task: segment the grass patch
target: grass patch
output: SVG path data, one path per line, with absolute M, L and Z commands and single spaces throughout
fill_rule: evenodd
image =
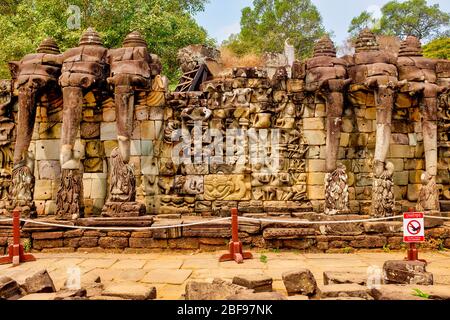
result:
M 265 263 L 267 263 L 268 259 L 266 255 L 262 254 L 264 255 L 261 255 L 259 259 L 260 259 L 260 262 Z
M 417 296 L 425 299 L 429 299 L 430 297 L 430 295 L 424 292 L 417 288 L 414 288 L 413 291 L 412 295 L 415 296 Z

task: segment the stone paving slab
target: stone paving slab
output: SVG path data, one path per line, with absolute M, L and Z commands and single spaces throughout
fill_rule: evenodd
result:
M 283 272 L 298 268 L 309 268 L 314 275 L 318 284 L 323 284 L 323 271 L 367 273 L 367 267 L 375 265 L 381 268 L 386 260 L 401 259 L 405 256 L 405 252 L 359 252 L 347 254 L 341 253 L 332 254 L 310 253 L 300 253 L 296 251 L 287 251 L 263 250 L 252 252 L 255 259 L 245 260 L 243 264 L 237 264 L 232 261 L 219 263 L 218 258 L 226 251 L 210 252 L 165 251 L 140 254 L 96 253 L 36 253 L 37 261 L 23 264 L 13 268 L 9 265 L 0 266 L 0 276 L 7 275 L 16 278 L 23 278 L 41 269 L 46 268 L 54 280 L 56 288 L 60 288 L 66 282 L 68 267 L 80 267 L 83 285 L 92 283 L 99 277 L 105 286 L 117 284 L 117 288 L 123 289 L 123 285 L 131 283 L 144 285 L 142 289 L 152 286 L 156 286 L 158 299 L 180 299 L 185 289 L 186 283 L 190 280 L 211 282 L 216 277 L 231 281 L 235 275 L 266 275 L 272 277 L 274 290 L 286 294 L 285 288 L 281 276 Z M 429 262 L 428 270 L 434 274 L 436 284 L 450 284 L 450 252 L 443 251 L 419 253 Z M 266 257 L 261 261 L 261 255 Z M 30 297 L 35 299 L 39 297 Z
M 145 265 L 147 261 L 145 260 L 125 259 L 127 260 L 120 260 L 115 263 L 111 266 L 111 269 L 141 269 Z
M 165 260 L 158 259 L 147 261 L 143 267 L 144 270 L 165 269 L 180 269 L 183 264 L 183 260 L 182 258 L 178 259 L 174 259 L 170 258 L 171 259 L 163 259 Z
M 147 283 L 151 283 L 151 284 L 155 283 L 176 284 L 181 284 L 185 282 L 189 277 L 192 273 L 192 270 L 168 269 L 160 269 L 158 270 L 152 270 L 148 272 L 146 276 L 142 280 L 142 282 Z
M 89 267 L 104 268 L 108 268 L 112 266 L 117 260 L 118 259 L 97 259 L 93 258 L 95 259 L 87 259 L 79 265 L 81 266 L 79 267 Z

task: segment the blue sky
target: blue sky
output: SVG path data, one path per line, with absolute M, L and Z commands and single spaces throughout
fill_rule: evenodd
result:
M 369 10 L 375 12 L 379 12 L 379 8 L 390 0 L 311 0 L 317 7 L 322 16 L 324 25 L 327 31 L 334 31 L 334 40 L 336 44 L 340 44 L 348 37 L 347 33 L 348 27 L 352 18 L 358 15 L 364 10 Z M 209 4 L 207 4 L 204 12 L 197 14 L 196 19 L 200 25 L 206 28 L 210 36 L 216 39 L 219 44 L 231 34 L 239 32 L 241 11 L 244 7 L 252 5 L 253 0 L 209 0 Z M 428 4 L 439 4 L 440 9 L 450 13 L 450 0 L 428 0 Z

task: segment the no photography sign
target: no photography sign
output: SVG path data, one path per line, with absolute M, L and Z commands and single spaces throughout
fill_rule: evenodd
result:
M 425 242 L 424 229 L 424 214 L 421 212 L 405 212 L 403 220 L 403 226 L 404 242 L 408 243 Z

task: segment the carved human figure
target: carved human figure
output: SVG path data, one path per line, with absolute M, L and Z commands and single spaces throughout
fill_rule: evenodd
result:
M 347 78 L 346 68 L 347 64 L 343 59 L 336 58 L 336 51 L 334 45 L 328 36 L 324 36 L 315 44 L 314 51 L 314 56 L 306 61 L 306 72 L 305 87 L 307 91 L 316 92 L 325 98 L 326 104 L 326 130 L 327 134 L 326 139 L 326 169 L 327 173 L 325 179 L 325 194 L 327 198 L 325 202 L 325 214 L 334 214 L 348 211 L 348 202 L 347 181 L 344 166 L 338 166 L 337 161 L 340 136 L 340 128 L 342 121 L 342 116 L 344 103 L 343 92 L 351 80 Z M 335 175 L 342 178 L 334 179 Z
M 392 215 L 394 208 L 394 201 L 386 201 L 383 195 L 394 195 L 394 185 L 392 181 L 391 164 L 387 165 L 386 160 L 389 148 L 391 133 L 392 113 L 395 97 L 395 91 L 398 84 L 396 62 L 396 58 L 394 54 L 386 51 L 381 51 L 377 42 L 376 37 L 371 31 L 365 29 L 359 35 L 356 42 L 356 46 L 353 64 L 349 69 L 349 73 L 353 81 L 356 86 L 362 86 L 364 90 L 373 91 L 375 96 L 376 110 L 376 140 L 373 171 L 372 214 L 376 216 L 387 216 Z
M 406 82 L 400 89 L 403 92 L 408 92 L 412 95 L 418 96 L 420 104 L 422 108 L 422 126 L 425 155 L 425 161 L 426 171 L 422 177 L 422 187 L 419 198 L 419 205 L 423 210 L 432 211 L 439 211 L 438 190 L 436 183 L 438 147 L 437 149 L 437 116 L 438 112 L 437 107 L 438 101 L 437 96 L 444 89 L 436 84 L 436 60 L 425 58 L 422 55 L 422 51 L 420 42 L 415 36 L 408 36 L 401 44 L 397 66 L 399 73 L 399 80 Z
M 10 62 L 10 66 L 13 74 L 12 75 L 18 89 L 18 116 L 16 141 L 13 159 L 14 166 L 12 176 L 13 183 L 11 197 L 13 201 L 13 206 L 22 206 L 34 208 L 33 199 L 34 180 L 33 171 L 33 159 L 28 156 L 32 156 L 28 151 L 32 137 L 36 114 L 36 103 L 45 90 L 53 88 L 57 83 L 61 71 L 60 54 L 59 48 L 53 39 L 47 37 L 39 46 L 36 53 L 26 55 L 22 60 Z

